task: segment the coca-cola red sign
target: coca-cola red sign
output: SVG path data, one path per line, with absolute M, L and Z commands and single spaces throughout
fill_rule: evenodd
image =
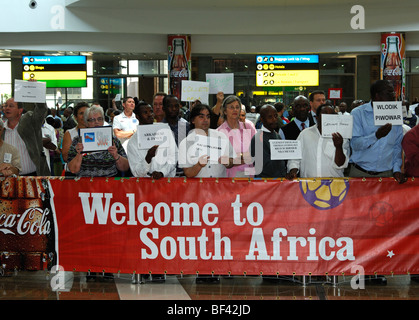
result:
M 190 80 L 191 68 L 190 69 L 191 59 L 191 37 L 187 35 L 168 35 L 168 62 L 169 94 L 175 95 L 179 100 L 181 99 L 182 85 L 182 80 Z
M 21 269 L 38 270 L 42 268 L 46 268 L 49 260 L 55 259 L 54 218 L 50 208 L 49 195 L 49 188 L 46 180 L 42 179 L 26 178 L 7 178 L 0 181 L 0 200 L 1 204 L 0 215 L 0 256 L 2 267 L 7 270 Z
M 390 81 L 395 89 L 396 96 L 396 100 L 401 101 L 404 99 L 405 95 L 405 47 L 405 39 L 404 34 L 398 33 L 384 33 L 381 38 L 381 79 Z

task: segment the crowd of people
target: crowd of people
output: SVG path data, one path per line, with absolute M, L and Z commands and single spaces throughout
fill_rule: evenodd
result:
M 374 125 L 372 102 L 380 101 L 395 101 L 395 94 L 392 85 L 385 80 L 378 80 L 370 86 L 370 102 L 354 101 L 349 110 L 345 102 L 336 107 L 327 99 L 324 91 L 314 91 L 307 97 L 302 95 L 296 96 L 289 111 L 281 102 L 261 106 L 255 117 L 246 118 L 246 108 L 237 96 L 218 93 L 216 105 L 211 107 L 196 100 L 185 109 L 176 96 L 163 93 L 154 94 L 152 105 L 132 97 L 122 99 L 122 111 L 114 107 L 105 112 L 100 105 L 80 102 L 73 108 L 67 108 L 61 116 L 44 104 L 36 104 L 29 108 L 11 98 L 3 104 L 0 141 L 0 171 L 2 176 L 40 176 L 61 175 L 83 177 L 151 177 L 155 179 L 178 176 L 195 177 L 241 177 L 284 178 L 293 179 L 299 177 L 393 177 L 400 183 L 406 182 L 406 176 L 415 176 L 418 172 L 419 145 L 417 119 L 409 110 L 403 126 L 387 124 L 380 127 Z M 79 129 L 111 125 L 113 130 L 112 146 L 102 152 L 84 152 L 84 147 L 79 135 Z M 338 131 L 329 138 L 322 137 L 322 114 L 350 114 L 353 118 L 353 133 L 351 139 L 345 139 Z M 302 155 L 301 159 L 278 160 L 271 157 L 270 140 L 300 140 Z M 166 124 L 165 146 L 157 144 L 148 149 L 143 149 L 138 127 L 157 123 Z M 218 153 L 199 151 L 196 145 L 204 137 L 221 143 Z

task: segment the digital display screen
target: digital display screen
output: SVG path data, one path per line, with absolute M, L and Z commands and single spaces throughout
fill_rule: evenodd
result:
M 47 88 L 68 88 L 87 87 L 87 68 L 86 64 L 87 60 L 86 56 L 22 56 L 22 79 L 25 80 L 35 79 L 38 81 L 46 82 Z
M 256 85 L 264 87 L 293 86 L 319 86 L 319 55 L 258 55 L 256 58 Z

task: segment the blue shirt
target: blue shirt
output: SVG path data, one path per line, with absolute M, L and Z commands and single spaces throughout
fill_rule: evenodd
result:
M 393 125 L 391 130 L 388 135 L 378 140 L 375 134 L 379 127 L 374 125 L 374 118 L 372 105 L 370 101 L 350 111 L 353 118 L 353 136 L 351 140 L 352 155 L 349 161 L 358 165 L 365 170 L 379 172 L 391 170 L 394 172 L 401 172 L 402 160 L 402 148 L 401 144 L 403 137 L 403 133 L 402 126 L 397 126 Z

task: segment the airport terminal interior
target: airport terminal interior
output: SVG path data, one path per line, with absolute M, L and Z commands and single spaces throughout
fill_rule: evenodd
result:
M 22 79 L 22 58 L 32 56 L 87 56 L 87 86 L 75 88 L 47 88 L 47 103 L 50 109 L 58 106 L 61 110 L 80 101 L 98 101 L 107 110 L 116 96 L 134 96 L 151 104 L 153 95 L 161 91 L 168 92 L 168 35 L 188 35 L 191 42 L 191 80 L 204 81 L 207 73 L 234 73 L 234 94 L 241 97 L 247 108 L 280 101 L 289 106 L 297 94 L 307 95 L 317 89 L 339 88 L 342 94 L 336 102 L 345 102 L 349 105 L 358 98 L 368 102 L 370 84 L 380 77 L 381 35 L 385 33 L 399 33 L 405 35 L 404 99 L 416 104 L 419 96 L 419 25 L 417 0 L 397 2 L 386 0 L 337 1 L 329 0 L 310 1 L 306 0 L 213 0 L 207 1 L 185 0 L 122 1 L 106 0 L 28 0 L 12 1 L 0 0 L 0 4 L 8 9 L 3 11 L 0 29 L 0 82 L 1 104 L 14 94 L 15 79 Z M 419 282 L 414 275 L 406 274 L 371 276 L 362 288 L 353 276 L 247 276 L 241 275 L 213 277 L 203 280 L 195 275 L 167 275 L 165 281 L 157 281 L 134 274 L 108 274 L 65 271 L 58 276 L 50 270 L 2 270 L 0 277 L 0 300 L 138 300 L 213 301 L 354 300 L 419 300 Z M 319 84 L 312 86 L 257 86 L 257 56 L 289 55 L 318 54 Z M 215 104 L 215 94 L 209 96 L 209 104 Z

